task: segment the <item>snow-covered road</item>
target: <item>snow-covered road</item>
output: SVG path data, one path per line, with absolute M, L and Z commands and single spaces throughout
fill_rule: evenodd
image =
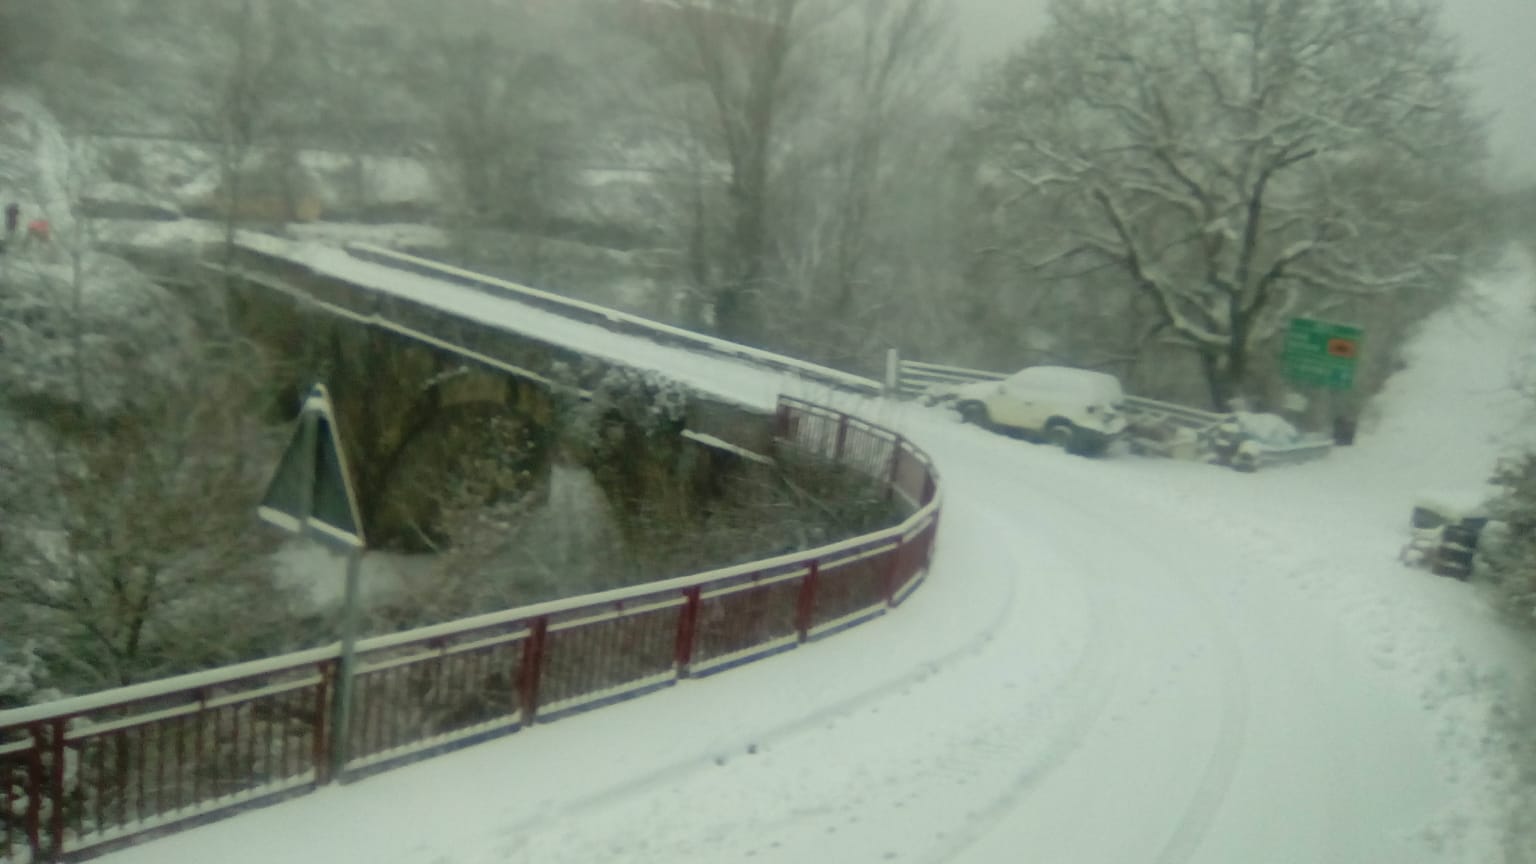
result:
M 1474 298 L 1427 325 L 1408 370 L 1392 382 L 1356 445 L 1319 462 L 1246 476 L 1206 466 L 1123 457 L 1092 461 L 990 435 L 928 408 L 849 401 L 856 413 L 902 429 L 934 457 L 946 484 L 944 523 L 930 580 L 895 614 L 766 661 L 113 854 L 110 862 L 370 862 L 412 864 L 648 862 L 1232 862 L 1505 862 L 1502 809 L 1515 800 L 1504 727 L 1536 657 L 1527 641 L 1503 629 L 1474 588 L 1397 565 L 1412 494 L 1419 488 L 1477 484 L 1531 415 L 1499 385 L 1536 335 L 1531 262 L 1517 257 Z

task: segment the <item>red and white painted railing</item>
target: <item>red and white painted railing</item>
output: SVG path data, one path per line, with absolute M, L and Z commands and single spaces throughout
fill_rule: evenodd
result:
M 353 707 L 342 774 L 370 770 L 497 735 L 766 656 L 881 614 L 902 601 L 926 575 L 939 517 L 938 481 L 928 458 L 895 433 L 837 411 L 784 397 L 775 418 L 779 445 L 840 462 L 879 480 L 913 507 L 911 515 L 897 526 L 817 549 L 675 579 L 489 614 L 359 642 Z M 144 834 L 165 831 L 311 790 L 332 780 L 332 706 L 340 650 L 334 646 L 0 713 L 0 860 L 10 864 L 87 857 Z

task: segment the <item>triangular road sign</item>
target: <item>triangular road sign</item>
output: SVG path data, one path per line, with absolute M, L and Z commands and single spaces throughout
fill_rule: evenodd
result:
M 366 545 L 362 525 L 328 394 L 323 385 L 317 384 L 304 404 L 294 435 L 287 447 L 258 508 L 258 515 L 268 522 L 295 533 L 311 533 L 319 539 L 351 549 L 360 549 Z

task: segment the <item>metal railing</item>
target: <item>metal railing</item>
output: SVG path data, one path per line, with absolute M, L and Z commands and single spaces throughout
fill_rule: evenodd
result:
M 332 692 L 338 681 L 338 645 L 0 713 L 0 860 L 12 864 L 90 857 L 140 835 L 170 830 L 317 788 L 332 781 L 499 735 L 782 651 L 875 616 L 898 604 L 926 577 L 940 510 L 938 482 L 929 458 L 893 432 L 833 410 L 785 397 L 780 400 L 775 420 L 779 447 L 836 461 L 875 479 L 910 506 L 911 515 L 896 526 L 832 545 L 705 573 L 484 615 L 358 642 L 352 714 L 340 778 L 331 776 Z
M 896 395 L 910 398 L 924 395 L 933 388 L 982 381 L 999 381 L 1005 378 L 1005 374 L 902 359 L 897 359 L 893 376 Z

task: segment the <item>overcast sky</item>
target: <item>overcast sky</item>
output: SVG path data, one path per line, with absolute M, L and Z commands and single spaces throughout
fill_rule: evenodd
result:
M 1495 114 L 1491 129 L 1496 171 L 1503 177 L 1536 183 L 1536 0 L 1443 0 L 1446 24 L 1460 37 L 1466 56 L 1478 66 L 1472 78 L 1487 111 Z M 952 0 L 961 15 L 962 45 L 969 61 L 996 55 L 1041 27 L 1049 0 Z

